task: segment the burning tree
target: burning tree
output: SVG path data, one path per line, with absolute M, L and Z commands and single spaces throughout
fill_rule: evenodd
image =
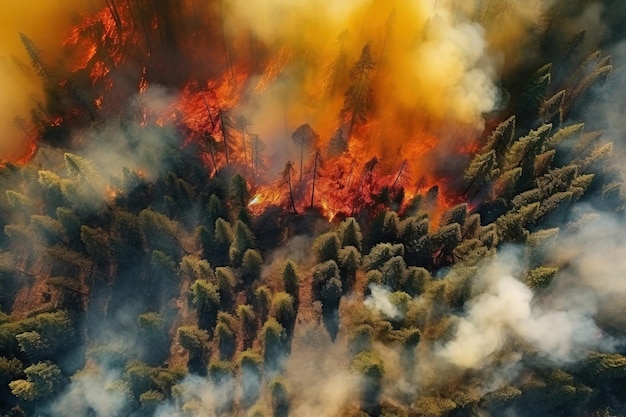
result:
M 291 136 L 292 140 L 300 147 L 300 181 L 302 181 L 303 175 L 303 161 L 305 149 L 309 149 L 317 140 L 319 136 L 311 127 L 308 123 L 306 123 L 298 127 Z
M 365 123 L 369 112 L 372 106 L 371 98 L 373 90 L 370 84 L 370 73 L 374 68 L 374 62 L 372 58 L 369 44 L 366 44 L 363 48 L 359 59 L 350 70 L 350 78 L 352 83 L 345 94 L 345 98 L 344 105 L 340 113 L 340 117 L 342 121 L 347 122 L 347 131 L 346 136 L 349 140 L 352 135 L 352 131 L 356 123 Z
M 295 164 L 291 161 L 288 161 L 285 166 L 285 168 L 282 174 L 283 179 L 288 186 L 289 191 L 289 195 L 292 208 L 294 214 L 297 214 L 297 211 L 294 198 L 292 183 L 292 176 L 295 172 L 293 165 Z

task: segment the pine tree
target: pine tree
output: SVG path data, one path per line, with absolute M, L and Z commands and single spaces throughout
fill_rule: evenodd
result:
M 297 311 L 299 299 L 299 279 L 298 275 L 296 271 L 296 266 L 291 260 L 287 260 L 284 267 L 282 275 L 283 283 L 286 293 L 290 295 L 293 299 L 295 307 Z
M 253 174 L 256 176 L 259 175 L 259 171 L 263 166 L 262 152 L 265 148 L 265 144 L 261 140 L 258 135 L 254 134 L 256 135 L 252 135 L 251 144 L 251 154 Z
M 247 165 L 247 145 L 246 134 L 251 124 L 250 120 L 246 116 L 242 115 L 235 116 L 234 123 L 235 127 L 239 130 L 242 138 L 243 151 L 244 157 L 244 165 Z
M 464 173 L 464 179 L 467 184 L 465 190 L 465 194 L 469 196 L 473 196 L 480 190 L 495 176 L 499 173 L 496 160 L 496 154 L 494 150 L 488 151 L 490 152 L 475 155 Z
M 45 83 L 50 84 L 54 84 L 54 70 L 45 63 L 41 55 L 40 51 L 37 47 L 34 42 L 23 33 L 19 33 L 20 39 L 31 61 L 31 63 L 37 74 L 39 76 L 43 79 Z
M 346 137 L 348 141 L 351 137 L 353 128 L 358 123 L 365 123 L 372 106 L 371 102 L 371 98 L 373 91 L 370 85 L 370 73 L 374 68 L 374 62 L 372 58 L 369 43 L 363 47 L 359 60 L 353 66 L 350 71 L 350 78 L 352 82 L 345 95 L 344 105 L 339 115 L 342 120 L 347 122 L 347 130 Z
M 319 136 L 311 127 L 308 123 L 307 123 L 300 126 L 292 133 L 291 137 L 294 142 L 300 147 L 300 181 L 302 181 L 303 175 L 303 163 L 305 150 L 309 149 L 315 144 L 319 137 Z

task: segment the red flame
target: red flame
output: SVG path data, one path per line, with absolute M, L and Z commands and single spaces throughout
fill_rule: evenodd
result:
M 428 155 L 440 143 L 428 121 L 420 119 L 419 115 L 406 115 L 406 126 L 395 126 L 384 120 L 370 120 L 351 129 L 345 152 L 335 155 L 327 155 L 329 139 L 337 127 L 337 116 L 331 112 L 315 119 L 320 138 L 310 148 L 323 150 L 309 160 L 301 178 L 294 173 L 286 178 L 270 178 L 268 184 L 259 168 L 258 154 L 253 161 L 252 136 L 243 131 L 224 133 L 225 118 L 237 115 L 246 87 L 255 94 L 263 94 L 294 59 L 294 52 L 282 46 L 272 56 L 261 59 L 263 71 L 258 73 L 243 59 L 229 64 L 222 74 L 206 79 L 196 78 L 183 83 L 177 102 L 159 114 L 151 114 L 137 99 L 138 113 L 143 125 L 150 121 L 158 124 L 175 123 L 186 136 L 185 143 L 198 142 L 203 150 L 202 159 L 216 172 L 228 164 L 243 172 L 250 180 L 254 195 L 249 205 L 250 211 L 257 214 L 273 204 L 300 213 L 312 207 L 319 209 L 330 221 L 339 215 L 351 215 L 363 209 L 394 203 L 399 209 L 417 195 L 438 185 L 437 206 L 432 215 L 456 203 L 458 198 L 448 194 L 445 178 L 439 178 L 429 170 Z M 130 8 L 119 5 L 114 13 L 108 6 L 93 15 L 83 16 L 81 23 L 70 30 L 64 43 L 72 59 L 71 70 L 90 79 L 94 93 L 91 105 L 103 116 L 123 109 L 122 103 L 130 97 L 144 93 L 155 82 L 148 76 L 160 69 L 150 66 L 153 59 L 149 42 L 149 31 L 160 34 L 159 21 L 156 15 L 150 21 L 136 21 Z M 144 62 L 132 63 L 142 69 L 135 72 L 136 84 L 114 82 L 116 69 L 125 65 L 127 58 L 142 49 Z M 319 96 L 327 86 L 310 81 L 303 90 L 312 97 Z M 470 141 L 453 151 L 460 154 L 470 154 L 477 151 L 477 141 Z M 389 137 L 407 138 L 396 150 L 380 145 Z M 28 160 L 36 148 L 34 143 L 24 160 Z

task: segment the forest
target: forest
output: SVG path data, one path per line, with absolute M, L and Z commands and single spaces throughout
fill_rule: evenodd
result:
M 0 333 L 0 417 L 289 417 L 436 417 L 533 416 L 626 417 L 626 210 L 625 122 L 626 7 L 616 0 L 470 0 L 371 1 L 117 0 L 69 1 L 57 8 L 38 0 L 49 21 L 33 32 L 17 31 L 0 54 L 0 84 L 20 86 L 0 100 Z M 34 12 L 14 9 L 0 4 L 0 23 Z

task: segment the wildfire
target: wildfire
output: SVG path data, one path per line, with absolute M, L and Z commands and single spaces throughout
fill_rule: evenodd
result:
M 426 70 L 418 59 L 455 29 L 452 20 L 442 11 L 437 22 L 429 24 L 429 13 L 399 5 L 407 14 L 396 24 L 390 16 L 401 14 L 387 5 L 361 6 L 337 21 L 329 22 L 314 10 L 297 25 L 269 31 L 252 21 L 248 35 L 224 33 L 217 37 L 198 32 L 188 36 L 170 37 L 157 10 L 137 12 L 128 1 L 125 5 L 110 2 L 100 11 L 86 16 L 68 32 L 64 47 L 72 49 L 72 73 L 89 78 L 94 92 L 89 101 L 93 110 L 103 115 L 119 113 L 126 107 L 120 103 L 132 99 L 141 127 L 153 122 L 161 126 L 174 123 L 185 136 L 185 144 L 196 142 L 201 145 L 202 157 L 215 173 L 227 165 L 244 174 L 255 193 L 247 207 L 256 215 L 273 204 L 298 213 L 317 207 L 329 220 L 382 205 L 393 205 L 399 209 L 417 195 L 439 186 L 438 206 L 446 208 L 457 200 L 445 189 L 446 179 L 437 177 L 435 150 L 450 136 L 459 137 L 457 146 L 447 146 L 450 152 L 469 155 L 477 151 L 476 109 L 467 109 L 465 98 L 456 92 L 470 87 L 469 80 L 449 80 Z M 174 71 L 180 91 L 172 104 L 155 112 L 142 99 L 169 69 L 171 55 L 158 55 L 171 46 L 167 43 L 179 42 L 180 51 L 193 51 L 195 44 L 205 42 L 211 49 L 220 44 L 225 56 L 222 69 L 211 72 L 203 70 L 204 61 L 194 53 Z M 291 139 L 292 132 L 302 123 L 309 123 L 316 132 L 316 139 L 298 146 Z M 372 21 L 372 28 L 348 34 L 342 26 L 363 20 Z M 298 171 L 276 179 L 287 159 L 295 160 L 291 169 Z M 246 13 L 234 6 L 227 21 Z M 461 60 L 460 65 L 476 65 L 475 72 L 480 72 L 482 61 L 468 63 Z M 416 28 L 406 29 L 402 23 L 410 18 Z M 479 90 L 466 95 L 473 97 L 485 93 Z M 451 104 L 447 102 L 446 94 L 453 95 Z M 464 68 L 456 68 L 451 74 L 458 74 Z M 421 34 L 423 41 L 416 41 L 416 33 Z

